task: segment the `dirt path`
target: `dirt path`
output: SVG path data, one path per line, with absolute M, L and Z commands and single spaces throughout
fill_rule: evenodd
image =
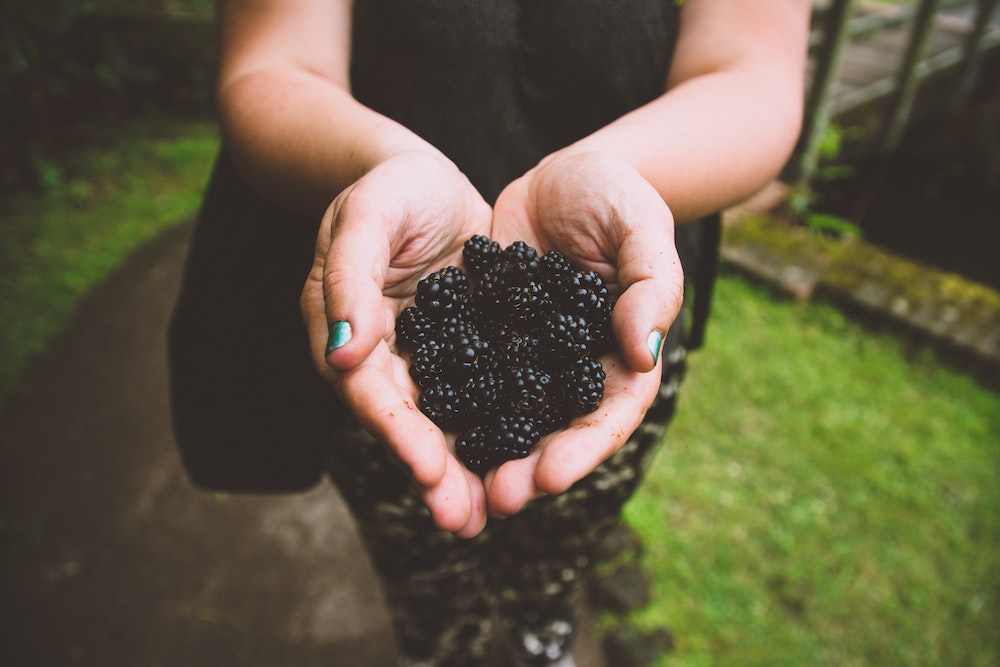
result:
M 0 606 L 0 665 L 213 665 L 392 665 L 394 651 L 376 580 L 359 545 L 353 525 L 335 491 L 325 486 L 299 496 L 221 498 L 191 489 L 184 476 L 172 441 L 168 415 L 164 331 L 179 280 L 189 229 L 185 225 L 136 255 L 121 272 L 85 303 L 69 331 L 31 371 L 0 422 L 0 560 L 4 577 Z
M 185 224 L 143 250 L 85 302 L 67 332 L 29 372 L 0 419 L 0 665 L 132 667 L 277 667 L 387 667 L 395 663 L 395 648 L 381 594 L 350 517 L 333 487 L 322 485 L 300 496 L 217 496 L 192 489 L 182 471 L 170 429 L 164 333 L 180 279 L 190 228 Z M 588 631 L 578 643 L 580 667 L 601 667 L 603 662 Z

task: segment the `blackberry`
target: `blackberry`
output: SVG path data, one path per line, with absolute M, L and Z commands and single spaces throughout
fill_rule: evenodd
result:
M 498 446 L 495 426 L 491 424 L 481 424 L 472 427 L 459 436 L 455 444 L 456 455 L 467 468 L 478 475 L 483 475 L 489 470 L 504 462 L 504 453 Z
M 559 285 L 561 280 L 565 277 L 575 272 L 575 269 L 567 257 L 558 251 L 550 250 L 543 255 L 540 260 L 541 268 L 546 279 L 554 285 Z
M 464 405 L 474 415 L 484 414 L 494 409 L 504 400 L 505 388 L 502 375 L 498 370 L 489 369 L 480 374 L 476 374 L 467 381 L 463 388 L 465 395 Z
M 563 388 L 562 401 L 566 410 L 574 415 L 580 415 L 587 414 L 596 410 L 604 394 L 604 382 L 606 375 L 600 362 L 593 358 L 587 357 L 580 360 L 573 366 L 562 374 L 559 380 L 559 386 Z
M 418 283 L 416 298 L 416 306 L 432 319 L 437 319 L 456 314 L 462 309 L 469 291 L 469 283 L 467 277 L 458 267 L 449 266 L 426 277 Z
M 591 340 L 590 324 L 585 318 L 575 315 L 557 312 L 545 320 L 540 335 L 544 351 L 556 360 L 572 363 L 576 360 L 584 357 L 589 353 Z
M 419 344 L 413 351 L 411 355 L 409 371 L 412 378 L 419 387 L 423 388 L 435 382 L 437 378 L 443 344 L 431 338 Z
M 535 419 L 521 415 L 502 415 L 494 422 L 474 426 L 460 436 L 456 442 L 456 455 L 467 468 L 480 475 L 504 462 L 528 456 L 542 435 Z
M 395 330 L 397 338 L 397 345 L 412 347 L 416 346 L 433 336 L 437 326 L 426 314 L 423 310 L 415 306 L 409 306 L 398 317 L 395 324 Z
M 510 408 L 516 415 L 541 415 L 545 413 L 549 395 L 552 389 L 552 377 L 548 372 L 532 367 L 525 366 L 509 368 L 503 376 L 505 394 L 508 399 Z
M 494 241 L 483 235 L 475 235 L 466 241 L 463 248 L 463 258 L 470 275 L 478 279 L 494 266 L 501 252 L 501 248 L 498 242 Z
M 420 390 L 419 409 L 442 428 L 457 433 L 456 454 L 468 468 L 480 474 L 511 459 L 527 456 L 543 434 L 562 427 L 576 416 L 595 410 L 603 398 L 605 373 L 597 357 L 611 348 L 610 317 L 612 303 L 607 287 L 597 272 L 577 270 L 565 255 L 553 250 L 542 255 L 521 240 L 501 249 L 499 244 L 482 235 L 469 238 L 463 248 L 464 263 L 477 286 L 474 290 L 463 270 L 452 265 L 431 274 L 419 282 L 415 305 L 402 311 L 395 325 L 399 348 L 410 352 L 410 374 Z
M 442 428 L 448 428 L 459 424 L 465 415 L 463 413 L 463 392 L 447 381 L 440 381 L 424 387 L 420 395 L 418 403 L 422 412 Z
M 522 241 L 515 241 L 502 251 L 499 257 L 497 269 L 512 281 L 522 280 L 527 281 L 534 277 L 539 271 L 541 264 L 536 250 Z
M 594 271 L 587 271 L 583 272 L 576 272 L 565 276 L 560 284 L 562 295 L 561 302 L 570 312 L 594 315 L 599 313 L 604 314 L 610 312 L 609 292 L 600 274 Z
M 480 367 L 485 368 L 489 367 L 490 359 L 490 345 L 473 331 L 456 335 L 449 341 L 443 350 L 441 356 L 442 366 L 441 370 L 443 374 L 450 378 L 466 380 Z
M 528 456 L 542 435 L 538 427 L 536 419 L 528 415 L 500 415 L 496 424 L 496 445 L 504 455 L 506 460 L 521 458 Z
M 438 341 L 447 344 L 457 337 L 477 335 L 479 328 L 477 322 L 469 316 L 469 308 L 462 308 L 455 313 L 447 316 L 435 323 L 437 327 L 434 327 L 429 335 Z
M 591 353 L 594 357 L 609 353 L 614 350 L 614 341 L 610 311 L 590 323 L 590 341 L 589 345 Z
M 521 285 L 525 285 L 537 277 L 540 271 L 541 263 L 536 251 L 522 241 L 517 241 L 502 250 L 492 268 L 484 273 L 481 279 L 480 291 L 488 295 L 496 295 L 500 298 L 509 288 Z
M 538 281 L 532 280 L 522 285 L 512 285 L 503 290 L 491 304 L 495 311 L 501 318 L 514 320 L 525 325 L 533 325 L 551 312 L 551 301 L 547 289 Z
M 543 362 L 541 358 L 544 353 L 537 337 L 534 332 L 505 327 L 498 334 L 494 344 L 495 348 L 494 358 L 497 365 L 504 369 L 522 366 L 541 366 Z

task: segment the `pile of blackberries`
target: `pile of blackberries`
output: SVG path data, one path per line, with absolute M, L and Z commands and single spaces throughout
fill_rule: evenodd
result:
M 567 424 L 573 417 L 594 411 L 603 397 L 605 373 L 597 357 L 613 349 L 610 325 L 612 302 L 604 281 L 597 272 L 577 270 L 563 254 L 552 250 L 542 255 L 520 240 L 503 249 L 497 242 L 477 234 L 465 242 L 463 255 L 468 274 L 452 265 L 425 277 L 418 285 L 415 305 L 405 309 L 395 321 L 398 347 L 411 352 L 410 373 L 420 390 L 419 408 L 442 429 L 458 434 L 455 453 L 468 468 L 480 475 L 506 461 L 527 456 L 542 436 Z

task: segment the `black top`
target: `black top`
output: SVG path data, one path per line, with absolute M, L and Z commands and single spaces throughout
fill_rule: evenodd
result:
M 676 35 L 677 8 L 671 0 L 356 0 L 354 9 L 352 88 L 358 100 L 409 127 L 454 160 L 490 203 L 502 188 L 547 155 L 663 93 Z M 346 418 L 334 395 L 313 370 L 299 311 L 299 296 L 311 263 L 318 221 L 304 220 L 264 200 L 238 175 L 222 149 L 194 232 L 181 292 L 168 333 L 174 430 L 188 474 L 196 485 L 213 489 L 262 492 L 303 490 L 320 480 L 332 430 Z M 690 277 L 693 258 L 681 256 Z
M 535 165 L 543 157 L 599 128 L 663 93 L 676 35 L 678 9 L 672 0 L 492 0 L 456 2 L 451 0 L 361 0 L 355 4 L 352 73 L 353 91 L 358 100 L 407 126 L 451 157 L 490 203 L 506 185 Z

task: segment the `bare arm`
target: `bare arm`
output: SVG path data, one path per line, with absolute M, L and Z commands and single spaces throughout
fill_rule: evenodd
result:
M 295 210 L 319 217 L 338 193 L 391 155 L 413 150 L 439 154 L 433 147 L 399 124 L 361 105 L 350 95 L 349 78 L 351 0 L 222 0 L 219 5 L 222 30 L 222 54 L 217 92 L 225 141 L 244 177 L 267 196 Z
M 412 300 L 417 280 L 433 268 L 460 261 L 462 242 L 474 233 L 489 233 L 490 208 L 450 160 L 409 130 L 355 101 L 349 89 L 350 31 L 352 8 L 351 0 L 221 0 L 222 54 L 218 93 L 224 139 L 238 169 L 256 189 L 273 200 L 315 219 L 318 228 L 316 252 L 300 301 L 317 371 L 339 394 L 355 415 L 406 467 L 440 528 L 468 538 L 478 533 L 486 522 L 483 482 L 462 467 L 447 447 L 446 435 L 414 407 L 414 386 L 392 345 L 394 316 Z
M 808 0 L 686 0 L 682 6 L 680 36 L 665 94 L 568 148 L 565 152 L 607 151 L 625 158 L 662 196 L 679 222 L 720 210 L 751 195 L 777 174 L 792 151 L 800 129 L 810 7 Z
M 496 515 L 512 515 L 539 493 L 561 493 L 617 451 L 642 420 L 659 387 L 659 343 L 680 309 L 683 287 L 680 263 L 673 244 L 675 221 L 689 220 L 724 208 L 752 194 L 778 173 L 793 147 L 799 131 L 810 4 L 807 0 L 684 0 L 679 44 L 664 95 L 550 157 L 506 188 L 495 205 L 493 230 L 501 239 L 528 238 L 544 249 L 559 248 L 585 267 L 596 270 L 621 291 L 612 316 L 619 353 L 606 360 L 607 377 L 605 399 L 599 412 L 579 419 L 564 430 L 545 438 L 528 458 L 506 463 L 486 477 L 489 506 Z

